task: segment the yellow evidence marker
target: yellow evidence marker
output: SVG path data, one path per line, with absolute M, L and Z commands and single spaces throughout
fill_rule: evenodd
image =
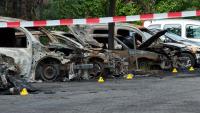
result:
M 173 68 L 172 73 L 177 73 L 178 72 L 176 68 Z
M 189 69 L 189 71 L 194 71 L 194 67 L 193 69 L 192 65 Z
M 26 88 L 23 88 L 21 92 L 20 93 L 21 96 L 25 96 L 28 95 L 28 92 Z
M 134 76 L 133 74 L 128 74 L 126 78 L 128 80 L 132 80 Z
M 104 83 L 104 81 L 103 77 L 101 77 L 98 79 L 98 83 Z

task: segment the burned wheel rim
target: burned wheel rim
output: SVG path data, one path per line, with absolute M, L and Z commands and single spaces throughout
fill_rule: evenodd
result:
M 139 61 L 138 64 L 138 68 L 141 70 L 150 70 L 151 67 L 148 61 Z
M 37 65 L 35 73 L 36 75 L 36 80 L 41 79 L 44 81 L 54 81 L 58 79 L 60 73 L 59 68 L 60 63 L 56 61 L 51 60 L 51 61 L 48 60 L 46 61 L 41 62 Z
M 95 61 L 91 63 L 93 64 L 93 69 L 89 70 L 89 75 L 90 73 L 91 78 L 95 78 L 99 77 L 101 73 L 103 70 L 103 68 L 102 63 Z
M 45 80 L 55 80 L 56 77 L 57 79 L 58 71 L 57 73 L 58 70 L 52 65 L 45 65 L 43 68 L 44 71 L 43 72 L 41 77 Z
M 180 57 L 178 58 L 185 58 L 188 60 L 184 61 L 179 61 L 179 66 L 182 68 L 187 68 L 195 65 L 195 58 L 193 57 L 194 56 L 188 53 L 182 53 Z

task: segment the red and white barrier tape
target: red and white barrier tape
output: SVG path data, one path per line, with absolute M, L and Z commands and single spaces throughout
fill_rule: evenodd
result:
M 95 18 L 77 19 L 67 19 L 53 20 L 49 20 L 33 21 L 29 21 L 11 22 L 0 22 L 0 28 L 13 27 L 31 27 L 48 26 L 53 26 L 68 25 L 72 25 L 89 24 L 98 24 L 103 23 L 120 22 L 126 22 L 135 21 L 146 20 L 161 19 L 174 18 L 185 17 L 200 16 L 200 10 L 196 10 L 194 11 L 188 11 L 178 12 L 174 12 L 151 14 L 146 14 L 130 16 L 121 16 L 109 17 Z

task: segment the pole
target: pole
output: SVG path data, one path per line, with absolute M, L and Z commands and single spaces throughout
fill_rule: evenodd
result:
M 133 35 L 133 39 L 134 49 L 134 53 L 136 64 L 136 70 L 138 70 L 139 69 L 138 62 L 137 54 L 136 41 L 135 37 Z
M 108 39 L 108 49 L 110 50 L 114 49 L 114 31 L 115 23 L 109 23 L 108 26 L 109 30 Z M 113 17 L 111 16 L 115 16 L 115 10 L 116 4 L 116 0 L 109 0 L 109 15 L 107 16 Z

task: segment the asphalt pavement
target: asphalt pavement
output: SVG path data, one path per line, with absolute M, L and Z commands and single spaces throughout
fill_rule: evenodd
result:
M 68 82 L 46 83 L 34 83 L 33 85 L 41 91 L 37 94 L 31 94 L 27 96 L 11 95 L 0 95 L 0 113 L 200 113 L 200 73 L 190 74 L 191 73 L 186 74 L 180 73 L 180 74 L 168 76 L 153 77 L 137 76 L 133 80 L 119 79 L 110 79 L 105 81 L 105 83 L 100 84 L 96 81 L 84 81 Z

